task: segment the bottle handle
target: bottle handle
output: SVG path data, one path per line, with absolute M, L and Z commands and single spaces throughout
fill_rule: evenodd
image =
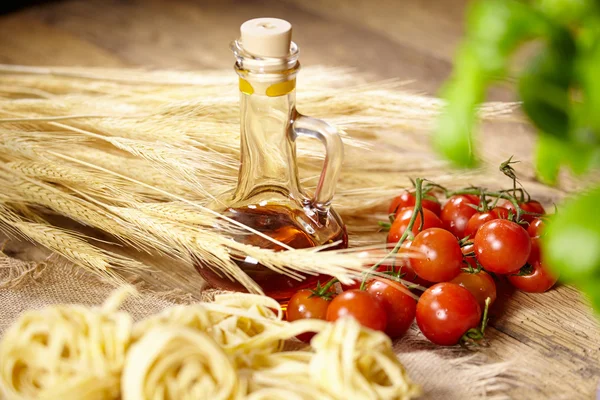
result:
M 326 152 L 323 167 L 312 201 L 312 205 L 318 211 L 326 213 L 329 210 L 341 169 L 344 155 L 343 143 L 337 129 L 324 121 L 314 118 L 302 115 L 295 111 L 291 131 L 292 141 L 295 141 L 297 137 L 309 137 L 318 139 L 324 144 Z

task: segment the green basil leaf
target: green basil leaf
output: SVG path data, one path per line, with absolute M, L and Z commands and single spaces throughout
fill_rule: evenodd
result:
M 547 227 L 546 234 L 543 239 L 544 259 L 553 270 L 560 274 L 562 280 L 577 283 L 600 277 L 600 214 L 596 211 L 600 203 L 600 187 L 596 187 L 591 191 L 572 199 L 561 206 L 560 211 L 552 218 Z

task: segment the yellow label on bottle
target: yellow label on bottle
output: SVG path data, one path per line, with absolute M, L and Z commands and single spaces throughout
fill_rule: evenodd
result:
M 292 79 L 287 81 L 276 83 L 268 87 L 266 91 L 266 95 L 270 97 L 275 97 L 284 95 L 288 93 L 295 89 L 296 83 L 296 79 Z
M 243 93 L 248 95 L 252 95 L 254 93 L 254 89 L 250 83 L 246 80 L 242 78 L 240 78 L 239 81 L 239 90 Z

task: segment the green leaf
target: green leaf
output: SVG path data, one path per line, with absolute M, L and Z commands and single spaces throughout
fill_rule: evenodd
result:
M 516 48 L 525 40 L 551 32 L 551 26 L 546 19 L 527 4 L 513 0 L 487 0 L 473 3 L 468 14 L 467 37 L 459 49 L 451 79 L 442 92 L 442 96 L 447 102 L 447 106 L 438 120 L 436 131 L 433 137 L 433 145 L 438 152 L 459 167 L 472 167 L 477 164 L 472 142 L 474 138 L 472 134 L 476 119 L 476 107 L 484 100 L 487 88 L 492 81 L 504 79 L 509 58 Z
M 583 31 L 579 40 L 579 47 L 580 55 L 577 61 L 576 74 L 581 86 L 583 97 L 583 101 L 580 106 L 581 108 L 579 126 L 588 129 L 595 134 L 596 138 L 600 138 L 600 81 L 599 77 L 600 55 L 600 22 L 598 22 L 599 17 L 591 22 L 592 26 L 586 26 Z
M 586 295 L 590 301 L 593 307 L 597 313 L 600 313 L 600 277 L 595 277 L 583 282 L 579 282 L 578 286 Z
M 487 0 L 483 1 L 476 1 L 470 9 L 467 21 L 467 39 L 473 48 L 474 53 L 481 64 L 483 70 L 492 75 L 503 75 L 508 59 L 517 47 L 526 40 L 545 34 L 549 27 L 545 18 L 529 5 L 521 1 L 509 0 Z
M 547 184 L 555 184 L 562 164 L 568 165 L 575 174 L 581 175 L 600 165 L 600 146 L 588 145 L 573 142 L 563 138 L 560 138 L 540 132 L 536 148 L 536 172 L 539 179 Z
M 576 23 L 584 18 L 593 9 L 598 8 L 594 0 L 537 0 L 534 4 L 540 11 L 549 17 L 565 25 Z
M 557 180 L 558 175 L 563 158 L 563 151 L 562 142 L 556 138 L 552 136 L 540 133 L 535 151 L 536 169 L 537 177 L 546 184 L 555 184 Z
M 447 103 L 445 110 L 439 117 L 435 134 L 433 138 L 433 145 L 436 150 L 456 165 L 462 167 L 473 167 L 476 163 L 472 147 L 472 131 L 476 117 L 476 106 L 483 100 L 485 92 L 485 76 L 473 54 L 468 46 L 463 46 L 460 51 L 460 57 L 458 58 L 453 80 L 443 89 L 442 96 L 446 99 Z
M 569 136 L 571 103 L 571 87 L 573 80 L 573 74 L 575 54 L 575 42 L 569 33 L 557 27 L 545 47 L 531 60 L 519 79 L 519 94 L 523 102 L 523 109 L 535 125 L 543 132 L 564 138 Z
M 553 217 L 547 226 L 546 235 L 543 239 L 544 258 L 550 267 L 556 272 L 560 274 L 562 280 L 569 282 L 580 283 L 590 280 L 598 280 L 600 276 L 600 214 L 596 211 L 600 203 L 600 186 L 591 191 L 569 201 L 560 208 L 560 212 Z M 600 286 L 595 288 L 600 291 Z

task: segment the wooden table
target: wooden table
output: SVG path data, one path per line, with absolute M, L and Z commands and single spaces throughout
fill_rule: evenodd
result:
M 295 41 L 301 45 L 302 63 L 353 67 L 362 72 L 372 73 L 375 78 L 395 78 L 415 80 L 411 88 L 433 94 L 449 74 L 453 54 L 461 34 L 465 0 L 316 0 L 312 1 L 242 0 L 197 1 L 90 0 L 45 3 L 0 16 L 0 62 L 37 65 L 65 65 L 119 67 L 134 66 L 169 68 L 228 68 L 234 63 L 227 44 L 236 37 L 241 21 L 260 16 L 282 17 L 293 23 Z M 569 287 L 561 286 L 543 295 L 516 294 L 500 302 L 504 310 L 494 320 L 488 335 L 493 346 L 483 351 L 496 360 L 513 360 L 529 378 L 530 384 L 511 393 L 514 398 L 592 398 L 600 375 L 600 335 L 597 322 L 577 292 Z M 508 98 L 511 94 L 496 92 L 495 97 Z

